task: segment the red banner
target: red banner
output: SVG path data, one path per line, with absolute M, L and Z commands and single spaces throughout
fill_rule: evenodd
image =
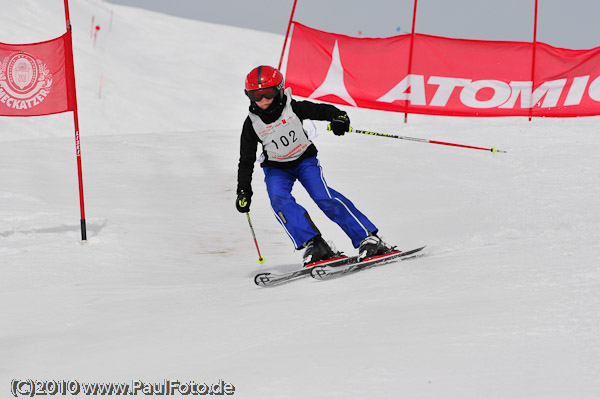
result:
M 16 45 L 0 43 L 0 116 L 34 116 L 52 114 L 75 110 L 76 106 L 74 75 L 72 61 L 71 32 L 56 39 L 40 43 Z
M 452 39 L 420 34 L 415 34 L 412 62 L 409 75 L 409 57 L 411 34 L 385 38 L 356 38 L 319 31 L 295 22 L 288 58 L 286 74 L 286 86 L 291 87 L 294 94 L 306 98 L 359 107 L 401 112 L 456 116 L 541 116 L 564 117 L 600 115 L 600 47 L 589 50 L 573 50 L 557 48 L 541 43 L 490 41 Z M 532 77 L 533 52 L 535 47 L 535 72 Z

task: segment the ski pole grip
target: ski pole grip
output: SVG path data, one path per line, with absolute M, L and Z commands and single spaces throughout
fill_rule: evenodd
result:
M 332 130 L 331 128 L 331 124 L 328 124 L 327 127 L 327 131 L 331 131 Z M 349 133 L 351 133 L 353 130 L 351 126 L 350 125 L 348 132 Z

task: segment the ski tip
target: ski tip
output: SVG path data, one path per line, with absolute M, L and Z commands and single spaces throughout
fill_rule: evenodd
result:
M 358 263 L 368 262 L 388 257 L 395 257 L 399 256 L 401 257 L 411 255 L 420 252 L 427 247 L 426 246 L 425 244 L 424 246 L 409 250 L 401 251 L 403 250 L 396 250 L 380 255 L 378 255 L 363 259 Z
M 254 281 L 257 286 L 265 287 L 270 281 L 269 275 L 272 273 L 259 273 L 254 277 Z
M 318 267 L 314 267 L 311 271 L 311 277 L 318 280 L 322 280 L 326 278 L 327 273 L 325 267 L 323 266 L 316 266 Z
M 405 252 L 407 255 L 415 253 L 420 253 L 428 246 L 426 245 L 419 247 L 410 251 L 405 251 Z

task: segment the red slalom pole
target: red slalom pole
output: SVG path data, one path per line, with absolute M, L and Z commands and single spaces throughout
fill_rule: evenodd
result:
M 395 134 L 381 133 L 361 130 L 357 130 L 350 127 L 349 132 L 363 134 L 367 135 L 384 137 L 405 140 L 427 143 L 443 145 L 465 148 L 470 149 L 475 149 L 480 150 L 489 151 L 493 153 L 507 153 L 507 151 L 499 150 L 496 147 L 488 148 L 472 146 L 454 143 L 445 142 L 426 139 L 403 136 L 393 135 Z M 328 126 L 327 130 L 331 130 L 330 126 Z
M 292 10 L 287 28 L 287 29 L 282 50 L 281 55 L 279 62 L 278 69 L 281 70 L 281 67 L 285 51 L 292 22 L 293 22 L 293 18 L 295 11 L 297 0 L 294 0 Z
M 410 76 L 412 71 L 413 55 L 414 49 L 415 29 L 416 23 L 417 5 L 418 1 L 414 0 L 414 4 L 412 24 L 411 35 L 409 54 L 408 67 L 408 75 Z M 408 112 L 406 109 L 405 114 L 404 122 L 407 123 L 407 118 Z M 406 101 L 406 107 L 408 110 L 408 101 Z
M 253 238 L 258 254 L 259 257 L 257 261 L 260 265 L 261 264 L 265 263 L 265 258 L 261 255 L 260 251 L 256 237 L 251 220 L 249 212 L 246 212 L 247 218 L 250 228 Z
M 87 233 L 84 200 L 82 165 L 81 150 L 79 124 L 78 118 L 77 103 L 74 70 L 74 62 L 72 44 L 72 26 L 71 28 L 68 0 L 64 0 L 65 18 L 67 31 L 69 34 L 69 39 L 66 43 L 67 47 L 66 49 L 65 62 L 67 66 L 67 72 L 70 76 L 73 87 L 68 92 L 70 97 L 69 101 L 73 101 L 75 104 L 75 108 L 73 112 L 74 120 L 75 139 L 77 168 L 78 172 L 78 179 L 80 206 L 80 216 L 81 238 L 84 245 L 87 241 Z
M 532 93 L 535 88 L 535 76 L 536 60 L 537 38 L 538 13 L 538 0 L 535 0 L 534 23 L 534 27 L 532 47 L 532 67 L 531 71 L 532 89 Z M 529 121 L 532 122 L 533 110 L 534 104 L 531 102 L 529 112 Z M 533 102 L 533 95 L 531 100 Z

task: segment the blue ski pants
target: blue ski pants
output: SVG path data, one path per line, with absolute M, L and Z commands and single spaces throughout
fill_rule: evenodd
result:
M 296 167 L 288 169 L 282 169 L 271 167 L 263 168 L 268 193 L 272 207 L 278 220 L 288 234 L 296 248 L 300 249 L 312 238 L 320 233 L 303 207 L 297 203 L 291 193 L 293 185 L 297 179 L 301 183 L 311 197 L 328 218 L 338 224 L 351 240 L 354 247 L 358 247 L 361 241 L 371 233 L 378 232 L 374 224 L 363 214 L 344 196 L 331 188 L 326 184 L 320 164 L 316 157 L 311 157 L 301 161 Z

